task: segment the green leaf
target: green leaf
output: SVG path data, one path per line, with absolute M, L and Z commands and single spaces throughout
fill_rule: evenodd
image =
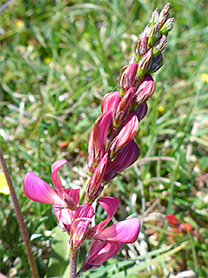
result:
M 62 231 L 60 227 L 56 227 L 55 229 L 54 227 L 54 236 L 56 240 L 57 241 L 53 244 L 52 245 L 52 253 L 51 257 L 49 261 L 47 273 L 45 277 L 45 278 L 54 277 L 63 277 L 64 273 L 66 269 L 69 264 L 69 257 L 68 253 L 69 247 L 68 241 L 69 243 L 69 237 L 67 233 Z

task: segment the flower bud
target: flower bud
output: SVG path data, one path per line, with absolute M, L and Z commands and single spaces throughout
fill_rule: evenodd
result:
M 142 31 L 140 35 L 140 39 L 144 38 L 145 37 L 149 37 L 150 31 L 151 29 L 149 24 L 147 25 L 146 26 L 143 31 Z
M 114 114 L 113 119 L 113 126 L 116 128 L 118 128 L 123 122 L 128 114 L 129 110 L 130 103 L 131 103 L 135 88 L 133 87 L 127 91 L 121 100 Z
M 101 115 L 95 122 L 93 130 L 90 132 L 88 150 L 88 168 L 91 173 L 94 173 L 94 171 L 104 154 L 106 153 L 107 135 L 112 119 L 112 113 L 111 111 L 109 112 Z
M 102 188 L 101 183 L 103 179 L 104 173 L 105 175 L 105 171 L 108 161 L 108 153 L 106 153 L 100 161 L 97 167 L 96 168 L 94 173 L 87 186 L 86 193 L 86 199 L 88 203 L 91 202 L 93 202 L 95 198 L 97 198 L 102 191 Z
M 122 69 L 119 76 L 119 80 L 118 84 L 119 88 L 121 88 L 120 96 L 123 97 L 124 93 L 130 88 L 131 88 L 134 82 L 136 76 L 138 65 L 137 63 L 133 63 L 133 64 L 128 65 L 122 68 Z
M 137 117 L 139 121 L 139 122 L 144 118 L 147 113 L 148 109 L 147 103 L 146 102 L 141 105 L 134 111 L 137 116 Z
M 132 107 L 137 107 L 139 106 L 148 100 L 153 94 L 155 90 L 155 83 L 151 75 L 147 74 L 146 73 L 145 77 L 142 82 L 139 86 L 133 97 L 132 102 Z
M 153 55 L 156 56 L 162 52 L 166 46 L 167 44 L 167 37 L 164 35 L 162 35 L 162 36 L 155 44 L 153 48 Z
M 157 72 L 155 71 L 159 70 L 160 66 L 161 68 L 163 64 L 163 57 L 161 53 L 155 57 L 152 61 L 149 71 L 152 72 Z
M 159 23 L 156 23 L 151 30 L 149 36 L 148 40 L 148 44 L 151 48 L 153 46 L 158 39 L 160 39 L 161 35 L 160 31 L 160 27 Z
M 159 22 L 159 14 L 157 10 L 156 8 L 156 10 L 152 12 L 150 20 L 150 25 L 151 27 L 155 25 L 155 24 Z
M 138 64 L 137 76 L 137 80 L 139 80 L 144 77 L 144 76 L 149 69 L 151 63 L 152 55 L 152 49 L 150 49 L 140 60 Z
M 111 144 L 110 147 L 110 159 L 114 158 L 119 152 L 119 151 L 127 145 L 136 135 L 138 131 L 139 127 L 139 122 L 137 117 L 135 113 L 132 112 L 127 118 L 126 122 L 123 127 L 118 134 L 114 139 Z
M 101 110 L 103 114 L 108 112 L 111 111 L 114 113 L 121 99 L 120 94 L 119 96 L 119 91 L 115 91 L 117 92 L 112 92 L 104 96 L 104 97 L 101 104 Z
M 145 38 L 142 38 L 138 41 L 135 43 L 134 54 L 135 52 L 135 58 L 136 62 L 139 62 L 139 59 L 146 53 L 147 49 L 147 47 L 148 37 L 143 37 Z
M 138 158 L 140 154 L 139 148 L 138 147 L 136 143 L 132 140 L 121 150 L 113 160 L 109 162 L 104 175 L 103 179 L 106 181 L 108 181 L 114 178 L 118 174 L 127 168 L 135 162 Z
M 167 34 L 173 27 L 174 22 L 174 18 L 169 18 L 164 24 L 161 28 L 160 31 L 161 34 Z
M 168 19 L 169 15 L 169 11 L 170 3 L 167 3 L 161 11 L 159 15 L 159 22 L 161 28 L 167 19 Z

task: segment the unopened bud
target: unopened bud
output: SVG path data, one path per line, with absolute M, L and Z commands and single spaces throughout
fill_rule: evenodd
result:
M 94 173 L 87 186 L 86 191 L 86 198 L 88 202 L 93 202 L 95 198 L 97 198 L 102 191 L 102 182 L 103 178 L 108 161 L 108 153 L 106 153 L 100 161 L 97 167 L 96 168 Z
M 130 88 L 131 88 L 134 82 L 136 76 L 138 65 L 139 64 L 135 63 L 126 66 L 122 68 L 121 72 L 120 72 L 118 85 L 121 90 L 120 96 L 123 97 L 124 93 Z
M 161 39 L 159 39 L 156 43 L 153 48 L 153 55 L 156 56 L 162 52 L 167 45 L 167 37 L 164 35 L 162 35 Z
M 112 142 L 110 148 L 110 159 L 113 159 L 119 152 L 123 148 L 135 137 L 138 131 L 139 127 L 139 122 L 137 117 L 135 113 L 132 111 L 131 115 L 128 116 L 126 122 L 123 127 L 115 138 Z
M 169 18 L 164 24 L 160 30 L 161 34 L 167 34 L 173 27 L 174 22 L 174 18 Z
M 156 8 L 156 10 L 152 12 L 150 20 L 150 25 L 151 27 L 155 25 L 155 24 L 159 22 L 159 14 L 157 10 Z
M 152 55 L 152 49 L 150 49 L 140 60 L 138 64 L 137 76 L 138 78 L 136 79 L 140 79 L 145 75 L 149 68 L 151 63 Z
M 151 30 L 148 40 L 148 44 L 151 48 L 155 43 L 156 41 L 160 39 L 161 35 L 160 31 L 160 27 L 159 23 L 156 23 Z
M 128 114 L 129 110 L 130 103 L 131 103 L 135 88 L 133 87 L 127 91 L 121 100 L 114 114 L 113 118 L 113 125 L 116 129 L 117 128 L 122 125 L 123 122 Z
M 112 111 L 114 113 L 116 109 L 117 108 L 119 103 L 121 100 L 121 98 L 119 94 L 119 91 L 114 91 L 116 92 L 107 93 L 109 94 L 105 95 L 103 99 L 101 104 L 101 108 L 102 114 L 106 113 L 110 111 Z
M 146 75 L 142 82 L 139 86 L 133 97 L 132 102 L 132 107 L 137 107 L 139 106 L 148 100 L 153 94 L 155 90 L 155 83 L 151 75 L 147 74 Z
M 161 11 L 159 17 L 159 21 L 160 27 L 162 27 L 164 23 L 165 23 L 169 16 L 169 11 L 170 3 L 167 3 Z
M 134 51 L 135 55 L 135 61 L 138 62 L 139 62 L 140 58 L 147 52 L 147 49 L 148 37 L 143 37 L 145 38 L 142 38 L 138 41 L 135 43 L 135 47 Z
M 113 160 L 109 162 L 104 175 L 103 179 L 106 181 L 108 181 L 114 178 L 117 174 L 121 172 L 125 169 L 127 168 L 135 162 L 138 158 L 140 154 L 140 151 L 136 143 L 132 140 L 121 150 Z
M 142 31 L 140 35 L 140 39 L 144 38 L 145 37 L 149 37 L 149 36 L 151 29 L 149 24 L 147 25 L 146 26 L 143 31 Z
M 161 68 L 163 64 L 163 57 L 161 53 L 155 57 L 152 61 L 151 66 L 149 70 L 151 72 L 155 72 Z

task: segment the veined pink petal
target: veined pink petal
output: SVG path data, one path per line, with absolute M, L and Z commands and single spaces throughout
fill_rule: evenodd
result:
M 90 269 L 95 269 L 99 267 L 106 261 L 110 258 L 116 255 L 120 249 L 121 248 L 121 244 L 116 242 L 101 242 L 94 240 L 93 240 L 89 247 L 89 250 L 86 261 L 83 264 L 81 268 L 81 271 L 84 272 Z
M 65 231 L 70 232 L 71 226 L 72 221 L 74 218 L 75 211 L 73 211 L 69 209 L 66 208 L 60 209 L 61 208 L 57 206 L 53 206 L 54 213 L 58 220 L 60 228 L 61 228 Z
M 76 189 L 66 188 L 68 189 L 64 189 L 64 196 L 67 200 L 67 198 L 69 199 L 70 197 L 73 201 L 76 207 L 78 205 L 79 201 L 79 193 L 80 189 Z
M 51 177 L 53 183 L 57 191 L 57 192 L 62 200 L 64 199 L 64 191 L 60 178 L 57 174 L 58 171 L 60 167 L 66 164 L 67 164 L 67 160 L 63 159 L 59 160 L 52 164 L 51 169 L 52 172 Z
M 110 158 L 114 158 L 116 154 L 132 140 L 136 135 L 138 131 L 139 127 L 139 122 L 137 117 L 135 113 L 132 111 L 127 118 L 126 122 L 121 130 L 118 135 L 114 139 L 110 148 L 111 153 L 110 154 Z
M 25 177 L 23 187 L 24 192 L 27 198 L 28 198 L 36 202 L 51 204 L 63 207 L 67 205 L 64 203 L 56 192 L 56 191 L 51 188 L 48 184 L 32 172 L 28 172 Z
M 127 168 L 135 162 L 138 158 L 140 154 L 140 151 L 136 143 L 132 140 L 121 150 L 113 160 L 109 162 L 107 167 L 105 171 L 105 174 L 103 178 L 106 181 L 108 181 L 114 178 L 117 174 L 121 172 L 125 169 Z
M 125 120 L 127 115 L 128 115 L 129 109 L 129 107 L 131 103 L 135 88 L 134 87 L 130 87 L 132 88 L 129 88 L 123 97 L 118 105 L 116 110 L 114 114 L 114 116 L 113 123 L 114 127 L 118 127 L 122 125 Z
M 101 222 L 90 229 L 88 231 L 88 236 L 91 237 L 95 235 L 101 231 L 102 231 L 112 218 L 115 213 L 117 209 L 119 204 L 119 200 L 117 198 L 113 197 L 103 197 L 98 199 L 98 203 L 104 208 L 107 213 L 107 218 Z
M 87 230 L 91 221 L 92 220 L 88 218 L 86 219 L 75 219 L 72 224 L 71 226 L 70 235 L 72 245 L 72 249 L 74 249 L 78 248 L 83 241 L 85 237 L 86 233 Z
M 94 146 L 93 139 L 94 129 L 92 129 L 89 135 L 88 144 L 88 158 L 87 163 L 89 171 L 89 172 L 93 174 L 95 169 L 95 159 Z
M 74 219 L 85 218 L 89 218 L 91 219 L 94 215 L 94 210 L 91 204 L 85 204 L 83 205 L 82 205 L 76 208 L 75 212 Z
M 114 91 L 116 92 L 112 92 L 104 96 L 104 97 L 102 101 L 101 108 L 102 114 L 106 113 L 110 111 L 114 112 L 116 109 L 121 99 L 120 94 L 119 96 L 119 91 Z
M 94 145 L 95 149 L 95 159 L 96 159 L 100 160 L 103 156 L 105 154 L 107 135 L 108 130 L 110 126 L 112 118 L 112 113 L 111 111 L 101 115 L 97 120 L 94 125 L 93 140 Z
M 106 153 L 102 158 L 99 163 L 95 170 L 95 171 L 87 186 L 86 192 L 88 197 L 93 200 L 94 196 L 99 192 L 99 189 L 101 185 L 107 164 L 108 160 L 108 153 Z
M 140 230 L 140 220 L 137 218 L 132 218 L 121 221 L 103 230 L 99 233 L 92 237 L 95 239 L 106 241 L 115 242 L 126 243 L 130 243 L 134 242 L 137 238 Z

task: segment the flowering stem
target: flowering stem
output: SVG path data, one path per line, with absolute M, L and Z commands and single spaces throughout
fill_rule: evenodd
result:
M 76 275 L 77 267 L 78 251 L 78 250 L 74 252 L 70 252 L 70 271 L 69 278 L 73 278 L 77 277 Z
M 22 214 L 21 213 L 17 197 L 11 180 L 7 166 L 2 153 L 1 149 L 0 148 L 0 163 L 2 168 L 9 187 L 10 192 L 12 200 L 17 218 L 18 224 L 20 228 L 21 233 L 24 241 L 27 254 L 27 255 L 31 269 L 32 276 L 33 278 L 38 277 L 39 277 L 36 264 L 35 263 L 34 258 L 32 254 L 31 247 L 28 234 L 24 223 Z

